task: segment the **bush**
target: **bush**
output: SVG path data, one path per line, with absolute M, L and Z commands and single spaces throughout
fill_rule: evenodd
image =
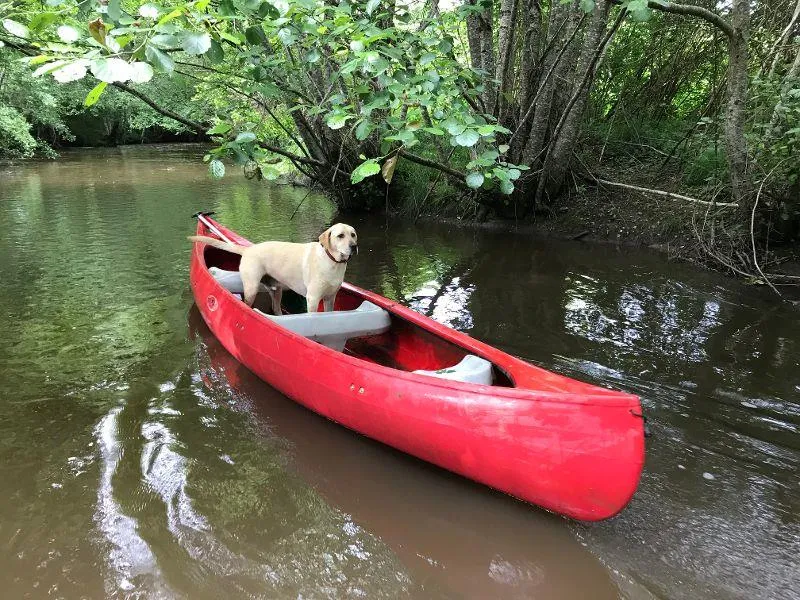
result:
M 30 133 L 31 126 L 17 110 L 8 106 L 0 105 L 0 157 L 7 158 L 26 158 L 33 155 L 37 147 L 37 142 Z

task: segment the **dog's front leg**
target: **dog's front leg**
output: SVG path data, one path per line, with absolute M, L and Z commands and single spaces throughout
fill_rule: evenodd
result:
M 309 293 L 307 296 L 307 312 L 314 313 L 318 312 L 318 309 L 321 298 L 319 295 Z
M 329 296 L 323 298 L 323 308 L 325 312 L 332 312 L 334 309 L 334 304 L 335 296 Z

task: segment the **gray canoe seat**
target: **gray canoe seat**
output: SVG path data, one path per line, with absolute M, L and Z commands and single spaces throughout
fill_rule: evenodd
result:
M 433 371 L 423 370 L 412 371 L 416 374 L 419 374 L 446 379 L 478 384 L 491 385 L 493 380 L 492 365 L 489 361 L 474 355 L 468 354 L 458 363 L 454 366 Z
M 388 312 L 365 300 L 359 307 L 353 310 L 282 315 L 270 315 L 257 310 L 264 316 L 279 325 L 297 334 L 318 342 L 334 350 L 342 351 L 348 339 L 385 333 L 390 327 L 391 322 Z
M 216 267 L 209 267 L 209 271 L 214 278 L 228 291 L 234 294 L 244 294 L 243 286 L 240 274 L 238 271 L 228 271 L 220 269 Z M 259 292 L 267 292 L 270 290 L 263 283 L 259 283 Z

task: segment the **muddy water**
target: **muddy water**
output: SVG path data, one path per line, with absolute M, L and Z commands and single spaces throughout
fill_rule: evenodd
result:
M 800 327 L 797 310 L 777 305 L 767 293 L 642 252 L 424 225 L 352 217 L 364 251 L 348 269 L 348 278 L 521 357 L 575 377 L 639 394 L 653 427 L 641 487 L 630 506 L 614 520 L 589 526 L 575 524 L 516 502 L 352 434 L 300 408 L 252 376 L 218 345 L 193 308 L 187 280 L 191 212 L 214 208 L 220 220 L 254 239 L 311 240 L 334 216 L 326 200 L 311 195 L 292 216 L 305 191 L 251 183 L 235 175 L 215 184 L 207 179 L 194 151 L 176 147 L 68 152 L 61 161 L 0 168 L 0 483 L 0 596 L 11 598 L 347 598 L 800 598 Z

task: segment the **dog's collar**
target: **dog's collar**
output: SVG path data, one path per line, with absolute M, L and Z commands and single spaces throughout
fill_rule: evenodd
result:
M 333 262 L 340 264 L 347 263 L 349 259 L 349 256 L 347 259 L 341 260 L 337 260 L 330 252 L 327 248 L 321 244 L 327 255 Z

